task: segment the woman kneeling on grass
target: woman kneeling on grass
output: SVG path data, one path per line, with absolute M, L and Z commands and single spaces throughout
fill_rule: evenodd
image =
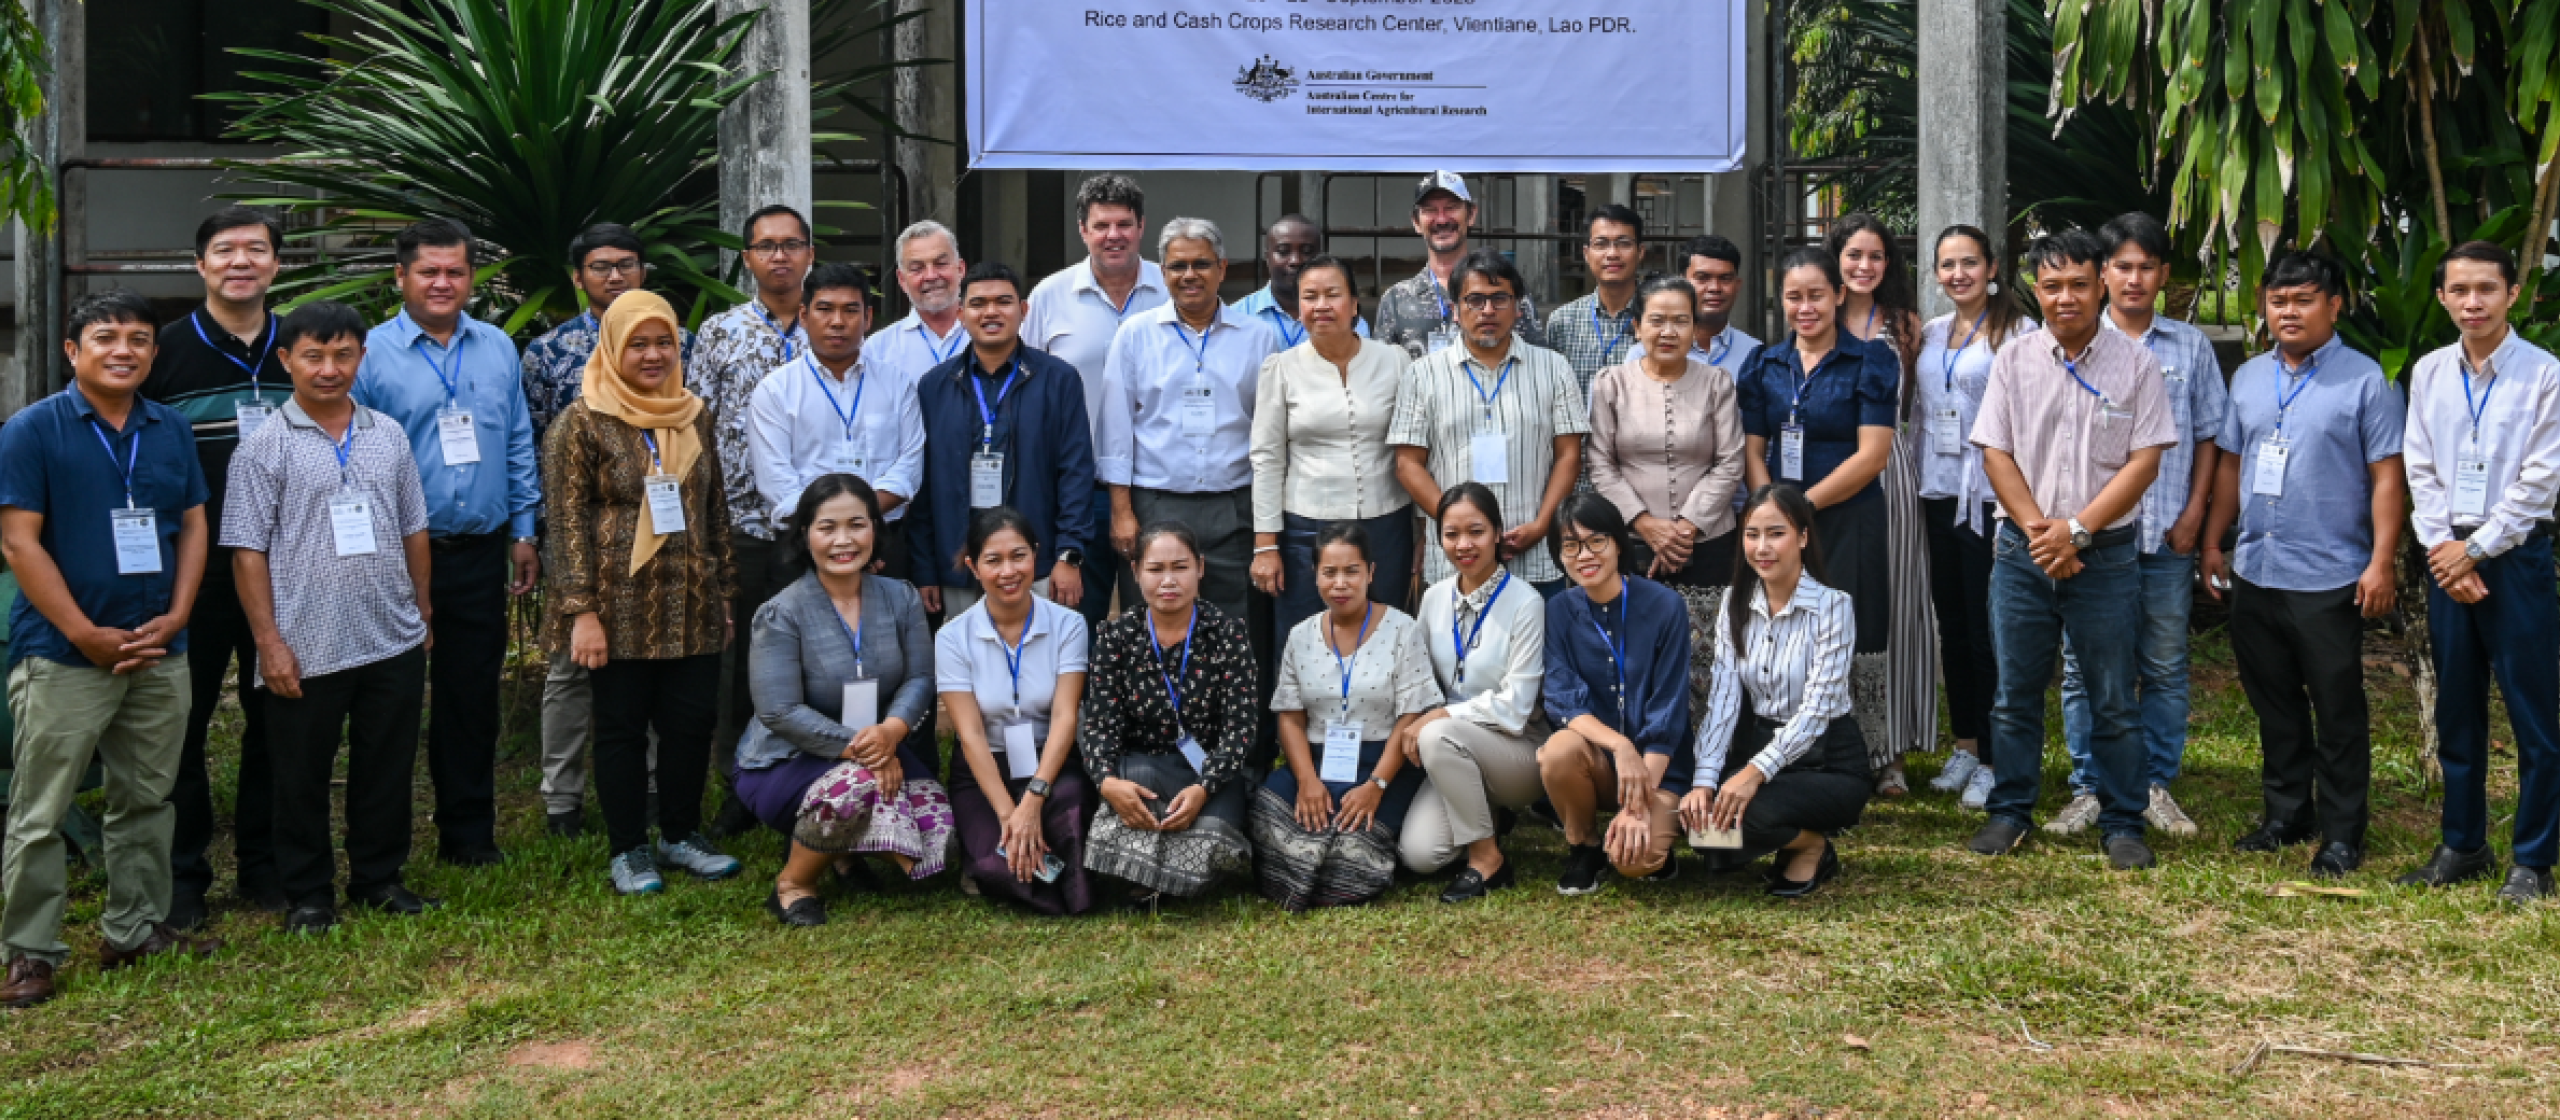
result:
M 1420 628 L 1409 615 L 1368 599 L 1375 568 L 1364 528 L 1356 521 L 1336 521 L 1316 535 L 1312 577 L 1326 608 L 1298 624 L 1286 638 L 1272 701 L 1286 763 L 1273 772 L 1253 802 L 1252 824 L 1263 894 L 1290 911 L 1372 901 L 1392 885 L 1398 833 L 1421 782 L 1421 770 L 1388 749 L 1389 740 L 1404 738 L 1418 714 L 1436 708 L 1442 698 Z
M 1826 835 L 1856 824 L 1870 793 L 1870 767 L 1863 736 L 1853 717 L 1849 683 L 1857 625 L 1849 595 L 1818 582 L 1820 559 L 1813 504 L 1791 484 L 1761 487 L 1746 503 L 1741 534 L 1742 577 L 1730 588 L 1717 626 L 1708 713 L 1699 730 L 1695 788 L 1683 798 L 1679 815 L 1691 829 L 1740 830 L 1738 860 L 1776 852 L 1768 893 L 1786 898 L 1808 895 L 1837 874 L 1840 864 Z
M 1038 546 L 1028 519 L 1009 507 L 995 507 L 973 513 L 962 558 L 985 597 L 945 625 L 936 637 L 936 684 L 959 742 L 950 788 L 965 872 L 987 895 L 1011 898 L 1036 912 L 1052 915 L 1083 913 L 1094 905 L 1085 859 L 1085 835 L 1094 811 L 1093 793 L 1074 750 L 1079 708 L 1088 669 L 1088 634 L 1082 615 L 1033 594 Z
M 825 908 L 816 893 L 820 876 L 829 869 L 858 882 L 860 855 L 884 855 L 915 880 L 940 872 L 953 829 L 952 809 L 918 733 L 933 705 L 933 653 L 918 593 L 905 581 L 866 574 L 873 558 L 879 500 L 867 483 L 847 473 L 822 476 L 804 490 L 781 538 L 799 546 L 785 552 L 810 568 L 755 613 L 749 677 L 757 715 L 738 744 L 737 792 L 759 819 L 791 838 L 789 854 L 766 906 L 784 925 L 813 926 L 825 922 Z
M 1595 892 L 1608 865 L 1625 877 L 1664 881 L 1674 877 L 1678 800 L 1692 786 L 1693 738 L 1688 696 L 1690 655 L 1688 610 L 1679 595 L 1661 584 L 1623 572 L 1633 535 L 1616 507 L 1598 494 L 1578 494 L 1564 501 L 1550 546 L 1575 586 L 1548 600 L 1545 639 L 1544 708 L 1557 730 L 1538 751 L 1542 782 L 1564 825 L 1569 850 L 1557 890 L 1570 896 Z M 1618 810 L 1602 841 L 1597 813 Z

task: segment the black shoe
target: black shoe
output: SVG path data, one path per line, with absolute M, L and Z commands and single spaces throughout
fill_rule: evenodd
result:
M 814 894 L 801 898 L 786 908 L 780 901 L 779 894 L 776 890 L 766 900 L 766 908 L 783 926 L 804 928 L 822 926 L 828 921 L 824 903 Z
M 2262 822 L 2256 829 L 2234 841 L 2233 849 L 2240 852 L 2272 853 L 2297 844 L 2308 842 L 2312 837 L 2308 830 L 2290 828 L 2271 822 Z
M 1495 807 L 1494 812 L 1494 828 L 1496 838 L 1506 837 L 1516 828 L 1519 820 L 1518 813 L 1510 809 Z
M 1824 849 L 1812 878 L 1801 882 L 1786 878 L 1782 871 L 1773 875 L 1766 892 L 1774 897 L 1798 898 L 1810 895 L 1837 875 L 1841 866 L 1835 850 L 1826 838 Z
M 504 862 L 504 853 L 492 843 L 469 847 L 442 849 L 439 855 L 439 861 L 450 866 L 464 868 L 480 868 L 496 866 Z
M 2328 879 L 2342 878 L 2360 868 L 2363 862 L 2363 852 L 2359 847 L 2343 842 L 2329 842 L 2323 846 L 2310 862 L 2310 870 L 2314 877 Z
M 2118 871 L 2146 870 L 2156 866 L 2156 857 L 2142 837 L 2134 833 L 2121 833 L 2105 837 L 2101 846 L 2109 861 L 2110 869 Z
M 2427 863 L 2400 876 L 2395 882 L 2402 886 L 2444 887 L 2473 879 L 2485 878 L 2495 874 L 2496 858 L 2492 847 L 2485 845 L 2470 853 L 2460 852 L 2443 845 L 2438 846 Z
M 443 906 L 440 899 L 415 894 L 403 885 L 394 884 L 359 896 L 351 893 L 348 900 L 351 906 L 383 913 L 404 916 L 414 916 Z
M 714 840 L 726 840 L 751 832 L 761 824 L 752 811 L 732 791 L 724 794 L 721 808 L 705 830 Z
M 280 914 L 286 913 L 290 909 L 289 900 L 281 888 L 270 884 L 243 882 L 238 885 L 236 893 L 244 906 L 257 911 Z
M 1639 882 L 1652 883 L 1662 883 L 1676 880 L 1679 869 L 1679 859 L 1676 851 L 1667 855 L 1664 865 L 1655 871 L 1640 878 Z
M 1443 903 L 1455 904 L 1480 899 L 1494 891 L 1513 887 L 1516 882 L 1514 866 L 1506 857 L 1505 862 L 1490 876 L 1483 875 L 1471 866 L 1464 866 L 1453 882 L 1439 897 Z
M 334 909 L 325 903 L 291 907 L 284 920 L 283 929 L 287 934 L 312 934 L 325 933 L 337 924 L 338 917 Z
M 1968 844 L 1968 849 L 1978 855 L 1995 857 L 2010 854 L 2017 850 L 2028 836 L 2029 830 L 2025 827 L 2000 818 L 1992 818 L 1982 825 Z
M 547 830 L 550 836 L 557 838 L 574 839 L 582 835 L 583 829 L 583 812 L 575 810 L 563 812 L 547 813 Z
M 1600 845 L 1569 845 L 1563 871 L 1558 879 L 1557 889 L 1562 895 L 1575 896 L 1591 894 L 1600 889 L 1602 875 L 1609 865 L 1604 851 Z
M 2518 865 L 2511 869 L 2504 883 L 2495 896 L 2499 901 L 2516 905 L 2528 905 L 2551 897 L 2556 892 L 2553 872 L 2547 868 L 2531 868 Z
M 170 905 L 165 918 L 165 924 L 176 930 L 183 932 L 193 931 L 201 927 L 208 915 L 205 898 L 201 892 L 179 887 L 172 892 Z

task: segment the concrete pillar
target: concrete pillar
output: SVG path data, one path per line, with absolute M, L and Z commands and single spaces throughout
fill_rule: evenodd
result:
M 1924 258 L 1938 232 L 1950 224 L 1967 223 L 2001 237 L 2006 221 L 2006 149 L 2005 0 L 1919 0 L 1918 58 L 1926 78 L 1919 89 L 1918 242 Z M 1921 283 L 1923 315 L 1936 316 L 1952 306 L 1933 284 Z M 1924 278 L 1929 271 L 1926 260 L 1917 263 Z
M 1747 283 L 1734 313 L 1735 322 L 1757 337 L 1767 338 L 1766 322 L 1775 303 L 1774 294 L 1762 291 L 1763 222 L 1767 220 L 1756 201 L 1756 178 L 1770 161 L 1773 137 L 1768 61 L 1768 5 L 1756 3 L 1746 6 L 1746 122 L 1744 166 L 1736 171 L 1705 176 L 1705 227 L 1735 243 L 1744 258 L 1739 270 Z M 1676 261 L 1674 266 L 1685 267 L 1687 261 Z
M 957 221 L 956 189 L 960 148 L 955 144 L 937 144 L 915 139 L 901 139 L 894 144 L 895 160 L 907 179 L 908 223 L 931 219 L 949 226 Z M 959 140 L 956 109 L 959 66 L 945 64 L 897 70 L 892 84 L 897 125 L 907 132 L 953 141 Z M 901 25 L 894 32 L 893 57 L 900 61 L 956 57 L 958 5 L 921 0 L 898 0 L 899 13 L 924 9 L 928 14 Z
M 1540 233 L 1554 230 L 1558 188 L 1556 177 L 1551 175 L 1522 174 L 1514 177 L 1513 228 L 1523 233 Z M 1558 278 L 1556 241 L 1523 240 L 1516 243 L 1514 258 L 1527 286 L 1528 293 L 1543 309 L 1552 307 L 1556 300 Z
M 722 228 L 739 233 L 747 215 L 767 205 L 782 203 L 810 216 L 813 203 L 812 175 L 810 25 L 808 0 L 717 0 L 721 18 L 749 12 L 762 12 L 745 37 L 736 62 L 741 74 L 771 73 L 723 111 L 718 130 L 720 214 Z M 723 254 L 724 269 L 731 254 Z
M 33 231 L 23 223 L 12 223 L 15 257 L 17 333 L 13 374 L 0 384 L 0 415 L 11 414 L 69 383 L 69 368 L 61 349 L 64 308 L 61 303 L 64 240 L 74 252 L 85 242 L 85 194 L 80 175 L 57 175 L 59 222 L 53 231 Z M 36 76 L 47 106 L 41 117 L 22 126 L 35 159 L 52 166 L 85 153 L 85 5 L 78 0 L 20 0 L 46 41 L 45 72 Z

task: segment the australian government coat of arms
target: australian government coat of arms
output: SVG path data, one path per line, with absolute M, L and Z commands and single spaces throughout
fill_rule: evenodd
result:
M 1275 101 L 1293 94 L 1300 84 L 1296 71 L 1279 63 L 1266 54 L 1250 65 L 1241 67 L 1233 85 L 1240 93 L 1266 103 Z

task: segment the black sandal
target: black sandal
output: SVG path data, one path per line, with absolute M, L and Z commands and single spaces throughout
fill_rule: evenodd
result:
M 813 893 L 796 900 L 788 906 L 782 905 L 778 889 L 768 895 L 766 909 L 784 926 L 805 928 L 821 926 L 827 923 L 826 907 L 822 900 Z

